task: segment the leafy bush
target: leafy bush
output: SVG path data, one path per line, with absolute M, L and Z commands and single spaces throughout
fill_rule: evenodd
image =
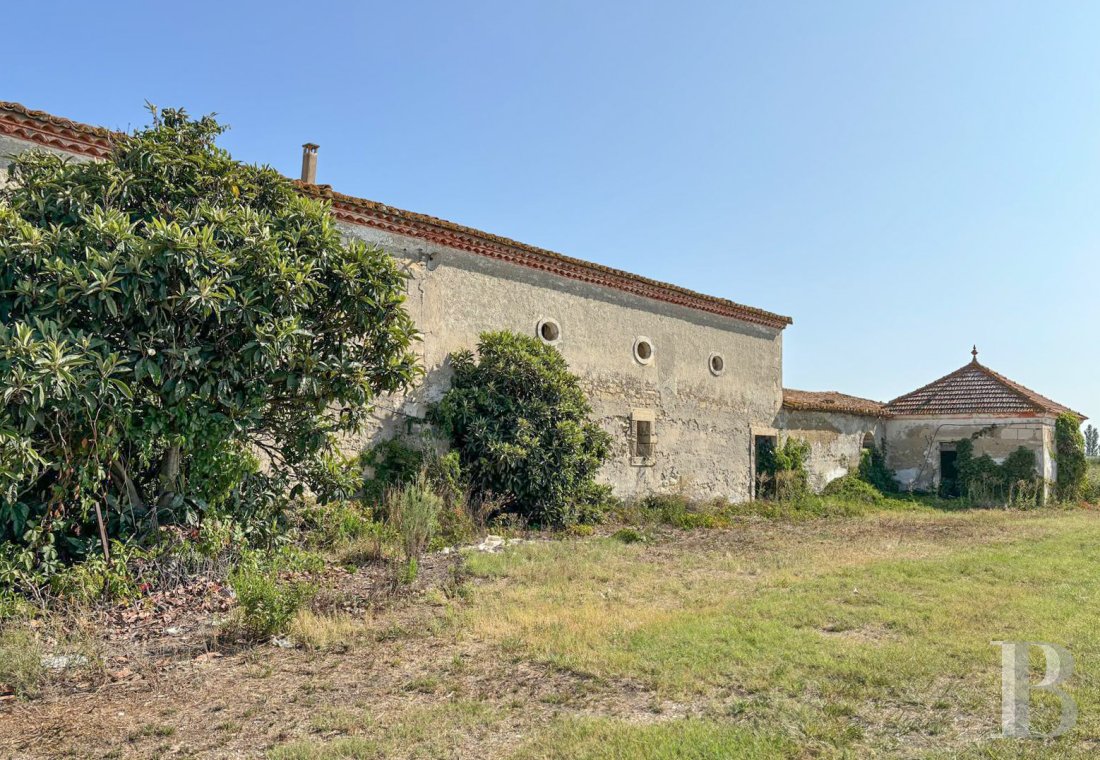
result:
M 68 567 L 51 577 L 49 585 L 52 591 L 64 599 L 88 605 L 98 601 L 127 601 L 139 595 L 139 584 L 132 571 L 130 563 L 139 552 L 118 541 L 112 542 L 109 562 L 99 555 L 93 555 L 81 562 Z
M 1087 485 L 1085 492 L 1085 500 L 1091 504 L 1100 505 L 1100 461 L 1094 461 L 1089 464 Z
M 285 631 L 299 610 L 316 592 L 314 585 L 304 580 L 283 578 L 283 574 L 303 572 L 307 568 L 318 569 L 309 556 L 289 552 L 270 554 L 247 553 L 239 566 L 230 573 L 229 580 L 237 598 L 239 610 L 236 622 L 242 633 L 258 638 L 265 638 Z
M 146 129 L 117 138 L 106 161 L 74 162 L 37 150 L 16 157 L 0 198 L 0 539 L 33 548 L 36 564 L 54 571 L 57 563 L 87 555 L 97 541 L 96 509 L 107 509 L 103 519 L 112 536 L 125 537 L 156 521 L 187 522 L 187 513 L 214 505 L 235 515 L 276 486 L 284 491 L 289 475 L 307 482 L 333 436 L 358 428 L 376 395 L 407 387 L 419 372 L 410 346 L 416 332 L 403 306 L 406 277 L 389 255 L 343 239 L 325 203 L 304 197 L 273 169 L 242 165 L 214 144 L 223 129 L 211 116 L 192 121 L 183 111 L 166 110 Z M 252 450 L 260 450 L 273 477 L 258 479 Z M 262 521 L 281 503 L 270 499 L 260 509 Z
M 619 530 L 612 534 L 611 538 L 625 544 L 643 543 L 648 541 L 648 537 L 642 532 L 634 528 L 627 527 Z
M 370 506 L 384 509 L 387 492 L 415 481 L 425 467 L 426 454 L 424 448 L 417 447 L 400 438 L 394 438 L 379 443 L 364 453 L 361 457 L 362 464 L 372 469 L 373 475 L 365 480 L 362 487 L 362 499 Z
M 1041 479 L 1037 471 L 1037 459 L 1034 451 L 1022 446 L 1007 457 L 1000 465 L 987 454 L 977 457 L 973 456 L 974 444 L 972 438 L 958 441 L 956 450 L 958 479 L 956 486 L 959 495 L 963 495 L 974 505 L 1009 504 L 1019 506 L 1034 506 L 1042 495 Z
M 858 470 L 858 478 L 869 484 L 882 494 L 894 493 L 899 489 L 893 473 L 887 465 L 885 449 L 873 448 L 866 448 L 862 450 Z
M 339 501 L 321 504 L 314 502 L 307 503 L 299 509 L 300 530 L 304 541 L 314 547 L 326 549 L 335 549 L 352 542 L 367 538 L 374 534 L 376 525 L 371 511 L 365 508 L 361 503 L 353 501 Z
M 808 490 L 808 476 L 804 465 L 810 454 L 810 445 L 801 439 L 787 437 L 781 446 L 777 446 L 769 439 L 757 449 L 757 467 L 758 493 L 767 498 L 774 498 L 782 501 L 795 499 L 806 494 Z
M 830 496 L 849 501 L 865 504 L 879 504 L 884 500 L 884 496 L 878 489 L 858 475 L 851 474 L 829 482 L 822 491 L 822 496 Z
M 454 374 L 451 388 L 429 414 L 459 453 L 463 472 L 478 499 L 496 496 L 504 501 L 504 506 L 538 525 L 563 526 L 598 518 L 611 490 L 596 483 L 595 477 L 609 453 L 610 436 L 590 420 L 591 407 L 559 351 L 533 337 L 507 332 L 483 333 L 476 356 L 467 350 L 451 355 Z
M 1055 435 L 1057 470 L 1057 496 L 1060 501 L 1077 501 L 1083 497 L 1087 478 L 1087 462 L 1085 456 L 1085 441 L 1080 429 L 1080 420 L 1074 415 L 1065 412 L 1056 419 Z

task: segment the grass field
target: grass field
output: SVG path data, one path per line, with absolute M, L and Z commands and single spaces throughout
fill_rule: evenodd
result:
M 54 737 L 58 753 L 101 746 L 100 756 L 267 755 L 273 759 L 365 757 L 668 758 L 762 757 L 1094 757 L 1100 750 L 1100 632 L 1100 513 L 1087 510 L 941 512 L 920 509 L 798 522 L 748 519 L 728 529 L 660 532 L 648 541 L 629 543 L 608 537 L 528 543 L 498 554 L 470 553 L 461 594 L 434 594 L 370 621 L 314 620 L 312 626 L 333 631 L 342 646 L 232 654 L 163 680 L 137 694 L 71 696 L 24 707 L 19 726 L 0 718 L 0 751 L 34 753 L 38 736 Z M 994 640 L 1046 641 L 1066 646 L 1077 660 L 1067 691 L 1077 700 L 1080 721 L 1067 736 L 1053 741 L 999 739 L 1000 651 Z M 1032 702 L 1034 730 L 1055 724 L 1058 700 L 1037 692 Z

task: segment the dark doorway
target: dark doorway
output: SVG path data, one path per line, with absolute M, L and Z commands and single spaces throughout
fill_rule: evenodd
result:
M 758 499 L 771 498 L 775 495 L 775 483 L 772 474 L 775 468 L 775 455 L 777 444 L 776 436 L 756 435 L 754 439 L 754 498 Z
M 961 491 L 958 479 L 957 450 L 940 450 L 940 492 L 942 496 L 952 498 L 960 496 Z

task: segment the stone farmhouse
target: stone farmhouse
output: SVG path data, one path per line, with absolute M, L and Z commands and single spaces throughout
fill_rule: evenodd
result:
M 447 389 L 449 353 L 473 346 L 483 331 L 506 329 L 534 335 L 559 349 L 582 381 L 600 425 L 614 436 L 613 455 L 600 476 L 622 497 L 674 489 L 695 496 L 745 500 L 755 497 L 756 451 L 761 444 L 794 435 L 811 443 L 810 480 L 815 490 L 856 467 L 864 447 L 886 447 L 889 463 L 901 485 L 918 490 L 934 490 L 954 465 L 954 445 L 964 437 L 975 436 L 975 451 L 1002 459 L 1022 444 L 1036 451 L 1043 477 L 1054 479 L 1053 430 L 1055 416 L 1069 410 L 984 367 L 977 359 L 937 381 L 886 404 L 836 393 L 795 391 L 782 388 L 783 333 L 791 318 L 563 255 L 436 218 L 342 194 L 316 182 L 317 145 L 306 144 L 300 191 L 329 201 L 346 235 L 380 246 L 401 261 L 409 274 L 408 308 L 424 338 L 418 349 L 427 374 L 418 388 L 401 398 L 384 399 L 376 411 L 376 424 L 359 446 L 415 428 L 430 404 Z M 0 183 L 12 155 L 34 148 L 59 152 L 80 161 L 106 157 L 114 132 L 0 101 Z

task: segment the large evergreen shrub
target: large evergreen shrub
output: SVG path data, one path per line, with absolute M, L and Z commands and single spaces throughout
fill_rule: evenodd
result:
M 444 431 L 461 457 L 462 471 L 476 496 L 501 498 L 505 506 L 537 524 L 565 526 L 594 517 L 609 490 L 596 484 L 595 475 L 609 453 L 610 436 L 590 420 L 591 408 L 575 377 L 557 350 L 533 337 L 507 332 L 492 332 L 481 335 L 476 355 L 466 350 L 452 355 L 453 378 L 452 387 L 432 410 L 431 419 Z
M 76 162 L 36 150 L 16 157 L 0 201 L 0 539 L 31 545 L 41 562 L 83 555 L 96 535 L 96 510 L 112 535 L 131 535 L 138 523 L 177 519 L 187 510 L 218 500 L 244 510 L 273 493 L 283 493 L 291 475 L 305 478 L 332 435 L 356 429 L 376 395 L 408 386 L 417 372 L 410 346 L 416 332 L 403 307 L 405 278 L 389 255 L 358 242 L 344 243 L 326 204 L 303 197 L 275 170 L 241 164 L 214 143 L 224 129 L 211 116 L 192 121 L 182 110 L 154 114 L 153 126 L 118 138 L 107 160 Z M 242 477 L 259 469 L 255 451 L 269 463 L 267 485 L 242 487 Z

